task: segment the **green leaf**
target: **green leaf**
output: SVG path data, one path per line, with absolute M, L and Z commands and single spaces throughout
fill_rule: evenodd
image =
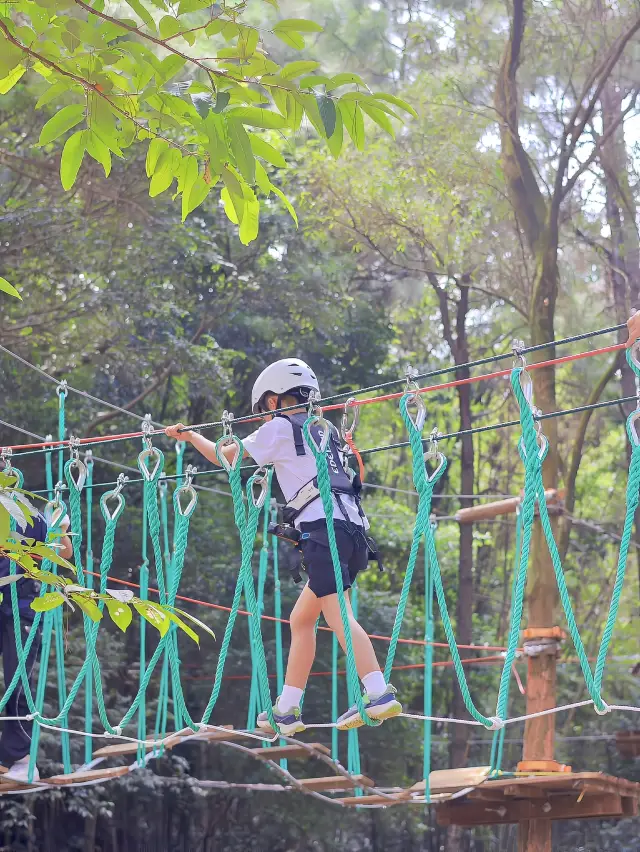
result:
M 255 159 L 252 151 L 251 144 L 248 134 L 240 120 L 228 118 L 227 125 L 230 147 L 234 157 L 236 166 L 248 184 L 253 184 L 255 180 Z
M 111 159 L 111 154 L 108 148 L 105 144 L 95 133 L 88 131 L 86 141 L 86 149 L 88 154 L 95 160 L 102 165 L 105 173 L 105 177 L 109 176 L 112 164 Z
M 210 157 L 211 166 L 216 173 L 220 172 L 228 158 L 229 154 L 225 131 L 224 121 L 222 117 L 210 111 L 204 122 L 204 126 L 209 139 L 208 143 L 205 147 Z
M 225 167 L 222 172 L 222 177 L 225 187 L 221 193 L 221 197 L 225 206 L 225 212 L 230 221 L 237 225 L 241 223 L 244 213 L 244 196 L 243 189 L 235 174 Z
M 140 0 L 126 0 L 127 3 L 131 8 L 154 34 L 156 31 L 155 22 L 152 16 Z
M 292 218 L 297 228 L 298 226 L 298 220 L 297 215 L 293 207 L 283 192 L 277 187 L 272 184 L 271 189 L 282 201 Z
M 248 27 L 241 27 L 237 43 L 239 52 L 241 57 L 246 59 L 254 54 L 259 40 L 259 34 L 256 29 Z
M 127 603 L 116 600 L 108 596 L 104 596 L 104 601 L 111 619 L 122 632 L 126 631 L 132 620 L 132 612 Z
M 85 139 L 86 131 L 77 131 L 68 138 L 63 149 L 60 166 L 60 173 L 62 186 L 67 191 L 73 187 L 84 156 L 85 148 Z
M 305 47 L 305 41 L 303 37 L 296 32 L 290 31 L 274 30 L 275 35 L 288 46 L 298 50 L 303 50 Z
M 141 616 L 159 630 L 161 636 L 165 635 L 170 625 L 170 620 L 166 612 L 165 613 L 159 605 L 154 605 L 141 601 L 134 601 L 134 606 Z
M 203 622 L 189 613 L 176 607 L 172 607 L 167 605 L 165 610 L 170 613 L 178 613 L 181 617 L 190 621 L 214 638 L 216 633 Z
M 284 117 L 273 111 L 256 107 L 236 107 L 227 111 L 226 115 L 230 118 L 238 119 L 244 124 L 267 129 L 281 129 L 287 127 L 287 122 Z
M 31 609 L 37 612 L 45 612 L 56 608 L 65 603 L 65 596 L 58 592 L 48 592 L 41 596 L 34 599 L 31 603 Z
M 334 132 L 327 141 L 329 149 L 334 159 L 338 158 L 341 152 L 343 145 L 343 122 L 341 113 L 338 109 L 336 112 L 336 124 Z
M 177 19 L 170 15 L 166 15 L 160 20 L 159 27 L 159 35 L 162 40 L 175 36 L 183 27 Z
M 161 61 L 156 72 L 156 78 L 158 82 L 158 85 L 162 85 L 182 70 L 185 64 L 186 60 L 175 54 L 172 54 Z
M 219 91 L 217 94 L 215 104 L 213 108 L 213 112 L 217 114 L 221 113 L 227 106 L 229 102 L 230 98 L 230 93 L 226 91 Z
M 322 122 L 328 139 L 334 133 L 336 125 L 336 109 L 334 101 L 325 95 L 317 95 L 316 100 Z
M 250 143 L 254 154 L 260 157 L 275 166 L 280 168 L 284 168 L 288 165 L 281 153 L 261 137 L 249 132 Z
M 197 634 L 177 615 L 173 612 L 167 611 L 167 615 L 170 620 L 174 623 L 187 635 L 197 644 L 199 645 L 199 638 Z
M 154 173 L 160 155 L 168 149 L 169 144 L 166 140 L 156 137 L 151 140 L 149 146 L 146 159 L 146 171 L 147 177 L 151 178 Z
M 26 70 L 23 65 L 18 65 L 6 76 L 2 79 L 0 79 L 0 94 L 5 94 L 9 92 L 23 76 Z
M 255 164 L 256 182 L 258 186 L 265 195 L 269 197 L 271 190 L 271 183 L 264 167 L 258 160 Z
M 300 88 L 309 88 L 320 85 L 330 86 L 332 82 L 331 78 L 321 75 L 309 75 L 301 78 L 299 82 Z
M 242 186 L 244 198 L 244 210 L 239 231 L 239 238 L 244 245 L 247 245 L 257 237 L 259 230 L 259 219 L 260 205 L 256 196 L 250 186 Z
M 227 23 L 226 19 L 217 18 L 205 27 L 205 34 L 209 37 L 216 35 L 222 32 Z
M 7 41 L 3 33 L 0 33 L 0 74 L 6 76 L 20 63 L 23 57 L 23 52 L 18 47 Z
M 73 593 L 68 596 L 93 622 L 97 622 L 101 620 L 103 616 L 101 611 L 95 602 L 91 598 L 89 593 Z
M 366 103 L 361 103 L 360 106 L 363 111 L 377 124 L 394 139 L 395 137 L 395 132 L 392 123 L 384 111 L 375 108 Z
M 197 176 L 190 191 L 187 195 L 183 194 L 182 201 L 182 220 L 183 222 L 190 213 L 203 203 L 207 197 L 211 189 L 211 185 L 206 182 L 201 176 Z
M 62 108 L 50 119 L 46 122 L 41 131 L 38 144 L 42 146 L 50 143 L 81 122 L 85 116 L 85 104 L 72 104 Z
M 282 31 L 309 32 L 322 32 L 324 28 L 315 22 L 305 19 L 293 18 L 295 19 L 284 19 L 278 22 L 274 28 L 274 32 Z
M 343 119 L 344 125 L 348 133 L 358 150 L 364 150 L 364 124 L 362 112 L 357 102 L 351 101 L 344 101 L 341 99 L 338 105 Z
M 290 80 L 301 75 L 310 73 L 320 67 L 320 63 L 316 61 L 304 60 L 287 63 L 281 70 L 279 76 L 285 80 Z
M 303 105 L 305 113 L 313 126 L 321 137 L 326 137 L 326 133 L 315 96 L 311 94 L 299 93 L 294 95 L 295 99 Z
M 383 93 L 373 94 L 374 99 L 388 102 L 407 112 L 415 118 L 419 118 L 415 109 L 405 101 L 396 96 Z
M 15 287 L 2 277 L 0 277 L 0 291 L 4 292 L 20 300 L 22 300 L 21 296 Z
M 74 82 L 68 79 L 63 79 L 53 84 L 41 95 L 36 104 L 35 108 L 38 109 L 56 99 L 61 95 L 65 93 L 75 86 Z
M 366 83 L 359 75 L 348 72 L 335 75 L 332 79 L 331 88 L 327 87 L 327 91 L 330 91 L 343 85 L 351 84 L 360 85 L 366 88 Z

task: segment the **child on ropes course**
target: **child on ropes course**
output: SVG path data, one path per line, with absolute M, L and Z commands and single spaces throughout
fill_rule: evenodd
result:
M 300 359 L 281 359 L 266 368 L 256 379 L 252 393 L 252 409 L 267 421 L 243 441 L 245 453 L 259 465 L 272 465 L 286 501 L 283 518 L 303 555 L 303 568 L 309 577 L 290 615 L 291 642 L 284 687 L 273 708 L 275 720 L 283 734 L 290 735 L 305 731 L 299 707 L 316 654 L 316 621 L 321 613 L 344 649 L 345 641 L 327 527 L 327 521 L 317 484 L 317 465 L 303 435 L 303 425 L 307 418 L 307 404 L 319 391 L 318 380 L 309 366 Z M 369 559 L 377 556 L 374 542 L 366 533 L 369 523 L 360 505 L 358 491 L 345 469 L 336 435 L 331 434 L 327 455 L 333 502 L 335 532 L 345 593 L 351 587 L 358 573 L 367 567 Z M 356 666 L 364 688 L 364 701 L 368 715 L 378 721 L 399 715 L 403 711 L 393 686 L 386 683 L 368 635 L 354 617 L 347 593 L 347 609 Z M 215 444 L 194 432 L 184 430 L 182 423 L 165 429 L 168 437 L 189 442 L 212 463 L 220 465 Z M 342 730 L 359 727 L 364 723 L 355 704 L 337 719 L 337 727 Z M 228 463 L 234 463 L 238 448 L 231 444 L 222 449 Z M 258 726 L 265 731 L 272 731 L 265 711 L 258 716 Z M 301 406 L 280 414 L 269 413 L 290 406 Z M 311 426 L 313 437 L 319 441 L 320 428 Z
M 33 723 L 22 718 L 10 718 L 3 722 L 0 740 L 0 763 L 9 769 L 2 778 L 27 782 Z M 11 594 L 5 585 L 0 602 L 0 651 L 3 657 L 3 667 L 5 688 L 11 683 L 19 664 L 19 657 L 14 626 Z M 20 628 L 23 646 L 33 626 L 35 612 L 30 605 L 38 594 L 40 583 L 26 577 L 16 582 Z M 23 683 L 20 678 L 7 702 L 5 712 L 8 717 L 24 717 L 30 714 Z M 18 525 L 17 530 L 26 538 L 45 543 L 50 526 L 44 515 L 38 513 L 33 517 L 33 521 L 24 528 Z M 31 689 L 32 676 L 40 651 L 40 638 L 38 634 L 32 644 L 25 663 L 28 681 Z M 72 558 L 73 551 L 69 536 L 63 535 L 57 541 L 56 549 L 64 559 Z M 0 557 L 0 579 L 10 576 L 10 559 Z M 67 531 L 70 520 L 66 514 L 58 526 L 63 534 Z M 34 771 L 33 782 L 40 780 L 37 766 Z

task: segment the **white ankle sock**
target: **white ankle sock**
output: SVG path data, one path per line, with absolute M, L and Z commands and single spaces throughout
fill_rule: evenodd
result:
M 279 710 L 285 713 L 295 707 L 299 707 L 303 694 L 303 690 L 299 688 L 286 685 L 284 685 L 281 696 L 278 699 L 277 705 Z
M 366 691 L 369 696 L 378 696 L 384 693 L 386 689 L 386 684 L 384 676 L 381 671 L 374 671 L 364 676 L 361 680 Z

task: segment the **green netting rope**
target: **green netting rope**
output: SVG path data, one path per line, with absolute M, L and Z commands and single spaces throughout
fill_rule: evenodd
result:
M 532 525 L 536 498 L 538 503 L 540 520 L 551 557 L 561 602 L 586 685 L 597 712 L 606 712 L 606 708 L 596 688 L 586 652 L 576 623 L 560 557 L 554 537 L 545 497 L 545 491 L 542 476 L 542 466 L 546 453 L 547 443 L 541 449 L 538 444 L 536 426 L 532 409 L 521 385 L 522 366 L 513 368 L 511 382 L 519 407 L 522 437 L 519 447 L 525 466 L 525 493 L 522 504 L 523 530 L 522 555 L 517 587 L 526 584 L 526 565 L 528 561 Z M 498 708 L 498 715 L 503 719 L 506 711 L 508 684 L 516 648 L 509 643 L 501 678 Z M 523 602 L 517 597 L 511 628 L 512 633 L 518 634 Z
M 257 592 L 257 602 L 258 612 L 261 618 L 264 611 L 264 588 L 267 576 L 269 555 L 269 539 L 268 530 L 270 511 L 272 480 L 273 473 L 272 469 L 268 469 L 266 495 L 264 504 L 262 542 L 259 561 Z M 259 698 L 258 675 L 256 666 L 252 664 L 252 670 L 247 723 L 247 729 L 252 730 L 256 727 L 257 717 L 259 709 Z M 253 652 L 253 643 L 251 647 Z
M 85 462 L 87 468 L 86 491 L 86 510 L 87 514 L 86 527 L 86 580 L 88 588 L 93 589 L 94 585 L 94 579 L 92 574 L 94 566 L 92 525 L 93 505 L 93 473 L 94 463 L 90 456 Z M 92 679 L 93 673 L 92 669 L 88 667 L 85 684 L 85 731 L 89 733 L 93 731 L 93 686 Z M 92 740 L 88 736 L 85 740 L 85 763 L 89 763 L 92 759 Z
M 379 726 L 380 721 L 372 719 L 368 715 L 361 691 L 353 650 L 351 631 L 343 584 L 342 569 L 335 534 L 333 500 L 331 489 L 327 458 L 330 423 L 314 415 L 307 418 L 303 426 L 304 437 L 314 456 L 318 473 L 317 479 L 327 524 L 327 532 L 334 570 L 338 599 L 346 646 L 347 685 L 349 706 L 355 704 L 363 722 L 368 726 Z M 311 426 L 318 423 L 323 431 L 322 446 L 319 447 L 310 431 Z
M 425 547 L 424 556 L 425 590 L 424 594 L 425 626 L 424 638 L 425 642 L 424 651 L 424 681 L 423 714 L 426 717 L 423 724 L 423 777 L 425 784 L 425 798 L 428 803 L 430 799 L 431 740 L 432 724 L 430 719 L 432 712 L 433 672 L 434 610 L 433 604 L 434 594 L 434 582 L 427 549 Z M 431 522 L 435 537 L 435 522 Z

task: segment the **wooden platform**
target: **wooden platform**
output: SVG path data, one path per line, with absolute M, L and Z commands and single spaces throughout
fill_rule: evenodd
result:
M 264 747 L 252 749 L 252 753 L 257 756 L 267 758 L 273 760 L 278 760 L 283 758 L 291 760 L 306 760 L 314 756 L 312 752 L 302 746 L 290 745 L 280 746 Z M 307 746 L 312 748 L 317 753 L 328 755 L 331 753 L 328 747 L 319 743 L 308 743 Z
M 607 818 L 618 819 L 637 815 L 640 784 L 595 772 L 559 773 L 555 775 L 538 775 L 486 781 L 463 797 L 447 801 L 436 808 L 437 820 L 440 825 L 457 825 L 466 827 L 514 823 L 535 819 L 563 820 L 572 819 Z
M 307 790 L 318 792 L 325 792 L 345 790 L 363 786 L 368 787 L 375 787 L 373 780 L 363 775 L 353 775 L 346 777 L 338 775 L 333 776 L 303 779 L 298 779 L 298 782 Z

